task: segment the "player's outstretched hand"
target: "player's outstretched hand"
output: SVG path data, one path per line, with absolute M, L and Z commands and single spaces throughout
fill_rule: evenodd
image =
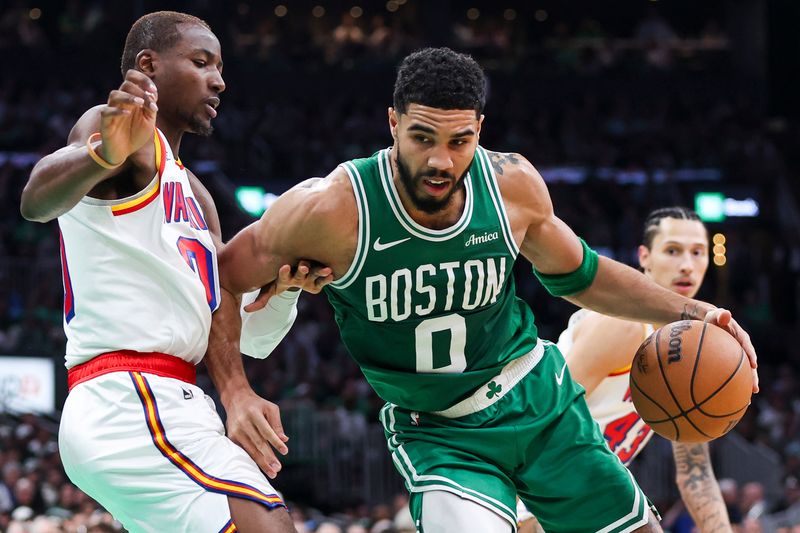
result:
M 275 453 L 276 449 L 282 455 L 289 453 L 286 443 L 290 438 L 284 433 L 279 410 L 277 405 L 258 396 L 251 389 L 237 392 L 235 396 L 231 397 L 225 405 L 227 416 L 226 424 L 228 437 L 234 442 L 243 448 L 265 473 L 269 478 L 274 479 L 282 467 Z
M 703 321 L 714 324 L 728 331 L 741 345 L 748 358 L 753 374 L 753 393 L 759 392 L 759 382 L 757 370 L 757 356 L 749 335 L 738 323 L 732 316 L 730 311 L 722 308 L 718 308 L 708 312 Z
M 333 280 L 332 268 L 319 265 L 312 265 L 309 261 L 301 260 L 294 269 L 289 265 L 283 265 L 279 270 L 278 278 L 262 288 L 256 300 L 244 307 L 245 312 L 253 312 L 263 308 L 271 297 L 287 290 L 302 290 L 315 294 L 320 292 L 322 288 Z
M 113 165 L 121 164 L 132 154 L 137 151 L 149 140 L 153 138 L 157 112 L 157 88 L 150 78 L 143 73 L 135 70 L 128 70 L 119 89 L 110 92 L 107 103 L 101 110 L 100 134 L 103 141 L 98 153 L 104 160 Z

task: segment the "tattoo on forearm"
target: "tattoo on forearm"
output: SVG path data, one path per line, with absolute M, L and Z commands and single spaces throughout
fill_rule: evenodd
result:
M 681 314 L 681 320 L 688 320 L 699 319 L 699 309 L 697 304 L 684 304 L 684 308 Z
M 509 164 L 514 165 L 518 165 L 520 161 L 518 154 L 510 153 L 489 152 L 490 160 L 496 174 L 500 175 L 504 175 L 504 166 Z
M 726 507 L 712 470 L 707 446 L 703 444 L 691 445 L 674 445 L 674 454 L 679 487 L 684 501 L 690 513 L 696 522 L 700 530 L 704 532 L 730 532 L 730 524 Z

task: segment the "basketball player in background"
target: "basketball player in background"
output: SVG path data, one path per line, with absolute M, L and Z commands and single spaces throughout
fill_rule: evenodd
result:
M 181 162 L 178 155 L 183 133 L 209 135 L 224 86 L 220 44 L 204 20 L 177 12 L 155 12 L 136 20 L 127 36 L 121 64 L 124 80 L 119 88 L 110 92 L 107 103 L 88 109 L 71 130 L 67 146 L 43 158 L 34 167 L 21 199 L 21 212 L 26 219 L 46 222 L 58 217 L 65 294 L 64 323 L 67 340 L 66 362 L 70 391 L 64 406 L 59 434 L 59 447 L 65 470 L 74 483 L 109 510 L 130 532 L 229 532 L 291 532 L 295 529 L 282 501 L 249 454 L 228 438 L 212 403 L 195 384 L 195 366 L 206 353 L 212 321 L 219 318 L 218 306 L 232 296 L 219 289 L 216 253 L 222 246 L 217 210 L 207 190 Z M 277 406 L 258 397 L 247 384 L 239 355 L 212 349 L 204 360 L 229 414 L 229 432 L 272 477 L 280 467 L 267 443 L 259 450 L 246 434 L 254 432 L 280 450 L 286 449 Z M 278 340 L 291 324 L 293 302 L 280 306 L 281 294 L 271 300 L 272 321 L 260 321 L 263 338 L 274 332 Z M 295 278 L 284 265 L 278 280 L 284 284 L 302 284 L 308 266 L 299 267 Z
M 419 532 L 511 532 L 516 526 L 516 493 L 531 507 L 548 531 L 660 532 L 660 527 L 637 483 L 606 445 L 583 400 L 583 391 L 569 376 L 564 359 L 554 345 L 538 338 L 531 309 L 515 295 L 512 267 L 519 253 L 535 265 L 535 273 L 552 293 L 595 310 L 645 322 L 669 322 L 682 318 L 707 318 L 726 327 L 738 338 L 754 367 L 756 354 L 746 335 L 727 312 L 660 287 L 635 270 L 596 254 L 556 217 L 543 179 L 523 156 L 488 151 L 478 145 L 486 87 L 483 72 L 472 58 L 443 47 L 411 53 L 400 65 L 388 119 L 393 145 L 367 158 L 344 162 L 324 179 L 307 182 L 283 194 L 260 219 L 233 238 L 220 254 L 221 284 L 235 294 L 259 287 L 275 279 L 280 265 L 304 258 L 332 267 L 335 281 L 325 288 L 345 344 L 378 395 L 386 401 L 381 416 L 392 457 L 411 494 L 410 508 Z M 237 323 L 225 336 L 235 343 Z
M 612 317 L 586 310 L 579 310 L 570 318 L 568 328 L 559 336 L 558 347 L 566 359 L 571 376 L 586 389 L 586 399 L 591 415 L 598 423 L 608 446 L 627 466 L 651 439 L 653 432 L 635 411 L 630 395 L 629 378 L 632 358 L 641 344 L 653 331 L 653 326 Z M 699 290 L 709 263 L 708 232 L 696 213 L 684 207 L 670 207 L 654 210 L 646 218 L 642 243 L 638 250 L 639 262 L 646 276 L 659 285 L 692 299 Z M 732 532 L 725 504 L 712 467 L 707 443 L 696 444 L 672 442 L 676 471 L 676 481 L 682 498 L 700 533 Z M 541 531 L 532 515 L 519 503 L 518 512 L 521 533 Z

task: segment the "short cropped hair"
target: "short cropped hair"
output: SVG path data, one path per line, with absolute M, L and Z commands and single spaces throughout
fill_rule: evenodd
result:
M 658 232 L 660 223 L 662 219 L 669 218 L 681 220 L 694 220 L 702 222 L 696 212 L 688 208 L 680 206 L 658 208 L 648 214 L 644 224 L 644 230 L 642 244 L 649 249 L 652 245 L 655 236 Z
M 121 61 L 121 71 L 124 77 L 127 70 L 134 69 L 137 54 L 142 50 L 149 49 L 159 52 L 166 51 L 179 42 L 180 36 L 177 26 L 181 24 L 195 24 L 210 30 L 209 25 L 200 18 L 183 13 L 171 11 L 159 11 L 144 15 L 133 24 L 126 39 Z
M 461 110 L 474 109 L 478 118 L 482 112 L 486 99 L 486 85 L 483 70 L 471 56 L 455 52 L 447 47 L 422 49 L 407 56 L 399 66 L 393 94 L 393 105 L 396 111 L 401 114 L 406 112 L 410 104 L 414 103 L 434 108 L 451 110 L 456 109 Z

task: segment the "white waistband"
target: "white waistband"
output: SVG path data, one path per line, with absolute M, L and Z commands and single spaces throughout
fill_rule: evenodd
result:
M 457 418 L 480 411 L 493 404 L 508 393 L 515 385 L 537 365 L 544 355 L 544 344 L 541 339 L 537 339 L 537 343 L 533 350 L 527 354 L 512 361 L 502 368 L 500 373 L 492 378 L 484 385 L 480 387 L 470 396 L 443 411 L 433 412 L 432 414 L 448 418 Z

